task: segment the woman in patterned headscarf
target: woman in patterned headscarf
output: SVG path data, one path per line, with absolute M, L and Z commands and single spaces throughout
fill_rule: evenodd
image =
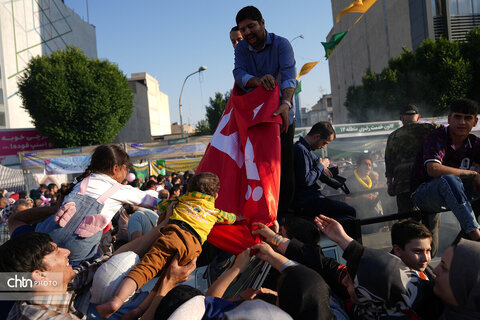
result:
M 437 276 L 435 280 L 434 293 L 442 299 L 445 304 L 445 309 L 441 319 L 446 320 L 454 319 L 457 320 L 463 320 L 480 319 L 480 243 L 463 239 L 456 245 L 454 245 L 447 249 L 442 257 L 441 263 L 435 268 L 434 272 Z

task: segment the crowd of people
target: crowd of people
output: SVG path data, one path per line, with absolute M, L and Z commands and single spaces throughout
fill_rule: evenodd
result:
M 280 104 L 273 116 L 281 116 L 281 179 L 277 221 L 266 224 L 250 220 L 251 233 L 263 241 L 243 250 L 205 292 L 182 284 L 208 254 L 206 241 L 214 225 L 242 223 L 244 217 L 215 208 L 215 202 L 223 182 L 215 174 L 207 172 L 150 176 L 141 186 L 138 180 L 126 181 L 131 160 L 123 149 L 115 145 L 100 145 L 93 151 L 89 167 L 69 185 L 41 185 L 30 193 L 14 194 L 3 191 L 0 200 L 0 225 L 1 231 L 0 274 L 27 274 L 31 284 L 29 292 L 12 290 L 12 301 L 1 301 L 1 318 L 16 319 L 257 319 L 480 319 L 480 232 L 475 210 L 475 201 L 480 179 L 477 168 L 480 158 L 480 139 L 470 133 L 477 122 L 478 104 L 468 99 L 454 100 L 451 106 L 448 127 L 422 126 L 417 123 L 420 115 L 417 107 L 410 105 L 403 110 L 401 118 L 404 126 L 389 136 L 385 158 L 388 193 L 397 197 L 398 211 L 408 213 L 418 207 L 423 211 L 427 225 L 412 219 L 402 220 L 387 226 L 391 233 L 391 251 L 368 248 L 355 239 L 356 219 L 371 215 L 383 215 L 382 208 L 376 189 L 381 172 L 372 172 L 373 159 L 367 155 L 358 156 L 352 175 L 345 180 L 338 177 L 328 158 L 320 158 L 314 151 L 325 147 L 337 137 L 333 126 L 327 122 L 319 122 L 293 145 L 294 132 L 292 98 L 297 82 L 292 48 L 288 40 L 265 30 L 265 21 L 257 8 L 248 6 L 238 12 L 230 37 L 235 50 L 234 78 L 237 86 L 248 93 L 258 87 L 273 91 L 279 85 Z M 432 249 L 438 246 L 438 213 L 449 208 L 460 222 L 462 232 L 444 254 L 436 269 L 431 269 Z M 272 266 L 261 288 L 248 288 L 234 297 L 226 297 L 227 289 L 248 267 L 254 256 Z M 318 189 L 323 184 L 343 189 L 347 180 L 352 192 L 345 202 L 328 198 Z M 323 254 L 320 244 L 321 234 L 334 242 L 343 250 L 344 264 Z

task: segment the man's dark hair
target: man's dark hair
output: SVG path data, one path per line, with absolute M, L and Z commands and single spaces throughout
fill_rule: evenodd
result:
M 39 186 L 39 190 L 43 189 L 47 189 L 47 185 L 45 184 L 40 184 Z
M 414 239 L 419 239 L 432 238 L 432 233 L 421 223 L 411 219 L 406 219 L 393 224 L 391 232 L 391 239 L 392 245 L 397 245 L 403 250 L 409 242 Z
M 137 179 L 133 180 L 133 181 L 129 183 L 129 185 L 135 188 L 136 188 L 140 187 L 140 183 L 138 179 Z
M 170 190 L 170 192 L 173 196 L 173 193 L 179 190 L 181 191 L 182 185 L 178 184 L 175 184 L 175 186 L 174 184 Z
M 313 222 L 307 220 L 299 217 L 293 216 L 288 216 L 285 221 L 284 227 L 286 230 L 287 236 L 290 240 L 294 238 L 304 243 L 313 244 L 317 244 L 320 240 L 321 236 L 320 232 Z
M 52 183 L 48 185 L 48 189 L 51 193 L 52 191 L 55 187 L 56 187 L 58 186 L 54 183 Z
M 230 32 L 239 31 L 239 27 L 237 26 L 235 26 L 231 28 Z
M 28 207 L 28 205 L 29 205 L 27 200 L 25 199 L 20 199 L 16 201 L 13 205 L 13 209 L 16 210 L 19 206 L 23 206 Z
M 11 239 L 4 243 L 0 248 L 0 272 L 32 272 L 35 270 L 44 270 L 43 260 L 45 256 L 49 254 L 55 250 L 55 248 L 51 243 L 52 240 L 48 234 L 33 232 L 31 233 L 27 233 Z
M 246 6 L 239 11 L 236 16 L 236 20 L 237 26 L 243 21 L 247 19 L 257 21 L 260 23 L 263 18 L 261 13 L 256 7 L 252 6 Z
M 153 180 L 150 180 L 146 182 L 146 190 L 147 190 L 151 188 L 156 187 L 157 183 L 157 182 Z
M 220 182 L 218 177 L 216 174 L 208 172 L 202 172 L 195 175 L 189 180 L 187 187 L 187 192 L 192 192 L 197 191 L 208 195 L 215 196 L 218 192 L 220 188 Z
M 450 114 L 455 113 L 461 113 L 465 114 L 474 115 L 476 116 L 478 113 L 478 104 L 476 101 L 469 99 L 457 99 L 452 102 L 450 106 Z
M 316 134 L 320 134 L 321 139 L 326 139 L 332 135 L 333 134 L 335 140 L 336 134 L 331 122 L 322 121 L 313 125 L 311 129 L 307 135 L 312 136 Z
M 199 295 L 203 295 L 201 291 L 197 289 L 187 285 L 178 285 L 167 293 L 167 295 L 162 299 L 157 308 L 155 314 L 155 320 L 166 320 L 174 313 L 176 309 L 189 300 L 194 297 Z

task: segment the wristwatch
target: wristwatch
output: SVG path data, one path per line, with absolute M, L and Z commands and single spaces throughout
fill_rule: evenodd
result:
M 291 105 L 290 101 L 286 100 L 281 100 L 281 104 L 287 104 L 289 107 L 290 110 L 292 107 L 292 103 Z

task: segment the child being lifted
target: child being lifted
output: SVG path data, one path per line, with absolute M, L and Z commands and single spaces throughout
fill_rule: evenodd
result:
M 119 309 L 127 298 L 146 283 L 157 275 L 160 270 L 178 253 L 180 265 L 185 265 L 201 254 L 201 246 L 206 240 L 208 235 L 215 223 L 232 224 L 237 220 L 236 215 L 215 208 L 214 202 L 217 197 L 220 186 L 219 178 L 214 173 L 204 172 L 193 176 L 187 185 L 187 193 L 179 198 L 167 225 L 162 228 L 153 246 L 136 266 L 132 268 L 120 285 L 113 299 L 96 307 L 102 317 L 107 318 Z M 161 212 L 165 212 L 172 199 L 160 202 L 157 207 Z

